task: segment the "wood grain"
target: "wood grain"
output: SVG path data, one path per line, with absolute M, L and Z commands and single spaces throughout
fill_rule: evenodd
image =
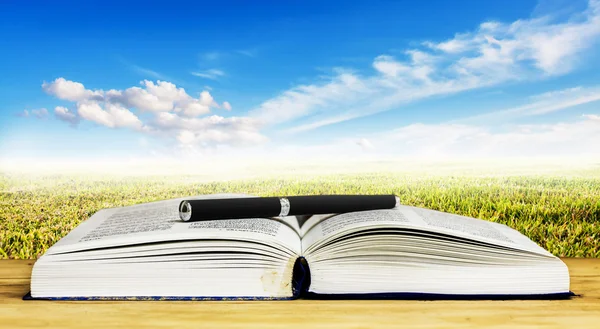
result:
M 179 301 L 169 302 L 147 301 L 115 302 L 89 301 L 21 301 L 22 296 L 29 290 L 30 272 L 34 261 L 22 260 L 0 260 L 0 328 L 54 327 L 59 328 L 96 328 L 102 326 L 119 327 L 196 328 L 200 327 L 219 328 L 338 328 L 396 327 L 404 325 L 414 327 L 436 327 L 447 328 L 460 327 L 513 328 L 517 327 L 540 328 L 600 328 L 600 259 L 563 259 L 569 268 L 571 276 L 571 289 L 580 296 L 570 300 L 552 301 L 409 301 L 388 300 L 378 301 L 319 301 L 309 300 L 258 302 L 191 302 Z

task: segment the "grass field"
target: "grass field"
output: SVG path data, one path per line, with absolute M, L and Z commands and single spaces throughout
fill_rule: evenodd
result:
M 352 173 L 339 175 L 243 179 L 236 181 L 209 182 L 189 177 L 155 176 L 122 178 L 116 177 L 62 176 L 34 176 L 0 173 L 0 258 L 30 259 L 38 257 L 50 246 L 99 209 L 191 195 L 226 192 L 252 193 L 261 196 L 311 194 L 368 194 L 391 193 L 398 195 L 405 204 L 470 216 L 506 224 L 520 231 L 557 256 L 584 257 L 600 257 L 600 170 L 594 169 L 567 176 L 558 174 L 492 175 L 467 173 L 435 175 L 396 172 L 384 173 Z

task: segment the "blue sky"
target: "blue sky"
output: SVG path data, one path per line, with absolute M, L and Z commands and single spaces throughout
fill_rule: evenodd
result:
M 49 159 L 186 157 L 202 159 L 215 155 L 246 156 L 271 156 L 328 157 L 368 155 L 372 157 L 407 156 L 600 156 L 600 53 L 600 1 L 475 1 L 331 1 L 244 1 L 194 2 L 170 1 L 157 5 L 144 2 L 79 1 L 31 4 L 20 1 L 3 1 L 0 11 L 0 159 Z

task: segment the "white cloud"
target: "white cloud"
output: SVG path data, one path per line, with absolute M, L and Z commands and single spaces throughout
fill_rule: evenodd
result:
M 194 98 L 186 93 L 185 89 L 181 88 L 170 82 L 160 80 L 155 83 L 151 81 L 145 80 L 140 83 L 144 88 L 137 87 L 133 87 L 122 90 L 118 90 L 112 89 L 107 91 L 101 90 L 93 90 L 86 89 L 82 83 L 67 80 L 63 78 L 59 78 L 50 83 L 44 82 L 42 88 L 47 92 L 61 99 L 68 100 L 74 102 L 105 102 L 111 104 L 116 104 L 128 108 L 134 108 L 141 111 L 154 112 L 174 111 L 179 112 L 186 116 L 196 116 L 210 113 L 210 108 L 218 106 L 208 91 L 203 91 L 198 98 Z
M 200 101 L 203 105 L 210 106 L 214 106 L 216 103 L 215 104 L 214 99 L 207 90 L 200 93 Z
M 373 67 L 378 71 L 383 74 L 391 77 L 396 77 L 400 75 L 411 71 L 410 67 L 394 60 L 391 56 L 383 55 L 376 57 L 373 63 Z
M 218 106 L 208 91 L 203 91 L 197 99 L 187 94 L 185 90 L 170 82 L 160 80 L 155 83 L 147 80 L 140 81 L 143 88 L 137 87 L 131 87 L 124 90 L 118 90 L 112 89 L 107 91 L 101 90 L 87 90 L 82 83 L 67 80 L 61 77 L 50 83 L 45 82 L 42 86 L 45 91 L 61 99 L 77 102 L 105 102 L 111 104 L 117 104 L 124 107 L 137 109 L 141 111 L 154 112 L 173 111 L 180 112 L 186 116 L 196 116 L 210 113 L 210 108 Z
M 600 138 L 600 122 L 589 116 L 581 120 L 548 124 L 516 125 L 507 126 L 503 129 L 498 131 L 490 127 L 444 123 L 431 125 L 417 124 L 404 127 L 390 133 L 385 138 L 387 146 L 399 151 L 404 148 L 415 153 L 438 156 L 479 156 L 483 157 L 506 156 L 532 156 L 581 155 L 600 154 L 600 147 L 597 142 Z
M 169 111 L 173 110 L 177 112 L 181 112 L 187 116 L 196 116 L 206 114 L 210 112 L 211 102 L 206 102 L 206 97 L 211 97 L 207 91 L 203 91 L 199 98 L 194 98 L 188 95 L 183 88 L 178 88 L 175 84 L 164 81 L 158 81 L 156 84 L 151 81 L 145 80 L 141 82 L 145 89 L 137 87 L 132 87 L 122 91 L 109 91 L 110 95 L 107 92 L 107 96 L 112 100 L 120 103 L 128 107 L 136 108 L 142 111 L 158 112 Z
M 262 103 L 250 114 L 267 124 L 276 124 L 307 117 L 308 121 L 286 130 L 292 132 L 303 131 L 392 109 L 407 103 L 427 98 L 497 85 L 510 81 L 530 80 L 568 73 L 575 67 L 582 52 L 596 44 L 600 36 L 600 0 L 591 0 L 585 12 L 572 15 L 567 20 L 559 21 L 550 17 L 538 17 L 507 23 L 491 21 L 480 24 L 474 31 L 456 34 L 453 38 L 439 42 L 429 41 L 424 43 L 424 47 L 405 51 L 408 59 L 402 60 L 386 55 L 377 56 L 373 62 L 375 74 L 365 75 L 342 72 L 327 82 L 299 86 L 283 92 L 279 95 Z
M 46 108 L 39 108 L 41 109 L 37 109 L 31 110 L 31 114 L 37 118 L 39 119 L 43 119 L 47 117 L 49 113 L 48 112 Z
M 195 135 L 192 131 L 186 130 L 182 130 L 178 133 L 177 138 L 177 139 L 181 144 L 185 144 L 186 145 L 194 143 L 195 139 Z
M 315 121 L 307 124 L 299 125 L 289 129 L 285 130 L 285 133 L 292 134 L 315 129 L 321 127 L 333 124 L 342 122 L 360 117 L 362 115 L 355 113 L 348 113 L 342 114 L 337 116 L 329 117 L 325 119 Z
M 591 87 L 578 87 L 548 92 L 530 97 L 532 101 L 526 105 L 490 112 L 461 119 L 453 120 L 453 122 L 498 122 L 528 116 L 541 115 L 571 108 L 576 106 L 600 101 L 600 86 L 593 86 Z
M 25 110 L 21 111 L 23 112 L 18 112 L 16 115 L 20 117 L 26 117 L 33 116 L 38 119 L 43 119 L 47 118 L 49 113 L 48 112 L 46 108 L 39 108 L 41 109 Z
M 499 64 L 514 71 L 518 70 L 520 66 L 525 66 L 528 61 L 532 61 L 535 67 L 547 75 L 563 74 L 571 70 L 576 63 L 578 54 L 597 43 L 600 32 L 600 6 L 598 0 L 590 0 L 586 11 L 581 14 L 574 15 L 568 20 L 564 22 L 555 22 L 553 18 L 549 16 L 534 18 L 527 20 L 519 20 L 510 24 L 506 24 L 498 22 L 487 22 L 480 25 L 479 30 L 465 34 L 458 34 L 452 39 L 448 41 L 431 45 L 440 49 L 449 42 L 460 41 L 463 45 L 459 50 L 445 51 L 451 53 L 458 52 L 467 55 L 472 52 L 476 52 L 479 56 L 472 58 L 463 58 L 457 65 L 468 69 L 486 67 L 493 64 Z
M 114 123 L 112 118 L 108 112 L 104 111 L 98 103 L 91 102 L 89 103 L 78 103 L 77 108 L 78 114 L 84 119 L 95 122 L 95 123 L 109 127 L 114 127 Z
M 75 113 L 71 112 L 68 108 L 60 106 L 56 106 L 54 110 L 54 113 L 57 118 L 63 121 L 70 123 L 71 125 L 75 125 L 79 123 L 80 119 Z
M 104 126 L 112 128 L 127 127 L 137 129 L 141 129 L 143 125 L 139 118 L 129 110 L 117 104 L 105 103 L 104 110 L 100 104 L 93 102 L 83 102 L 77 104 L 77 110 L 80 117 Z
M 60 99 L 76 102 L 77 101 L 88 100 L 93 98 L 97 100 L 97 97 L 102 97 L 102 91 L 97 91 L 87 90 L 84 85 L 78 82 L 70 81 L 61 77 L 49 83 L 45 82 L 42 85 L 43 90 L 50 94 L 55 96 Z
M 194 117 L 210 113 L 210 107 L 218 107 L 218 105 L 208 91 L 201 91 L 199 99 L 189 99 L 186 101 L 181 103 L 180 107 L 175 110 L 177 112 L 181 112 L 181 114 L 187 117 Z
M 162 80 L 167 79 L 164 75 L 160 73 L 153 70 L 138 66 L 139 65 L 132 65 L 134 64 L 130 65 L 132 69 L 145 77 L 148 77 L 156 79 L 160 79 Z
M 141 83 L 146 87 L 146 89 L 149 93 L 158 97 L 159 99 L 174 102 L 176 102 L 188 99 L 189 97 L 183 88 L 179 88 L 174 84 L 169 82 L 163 81 L 159 81 L 155 84 L 151 81 L 145 80 Z
M 224 103 L 223 101 L 222 107 L 224 110 L 231 111 L 232 109 L 232 107 L 230 103 L 226 101 Z
M 187 118 L 181 117 L 174 113 L 163 112 L 158 115 L 151 124 L 154 127 L 163 132 L 175 132 L 179 141 L 185 144 L 193 144 L 207 146 L 212 146 L 220 144 L 238 145 L 255 145 L 261 143 L 266 142 L 267 138 L 260 133 L 261 126 L 257 120 L 246 117 L 231 117 L 227 118 L 215 115 L 199 118 Z
M 366 151 L 371 150 L 375 147 L 373 145 L 368 139 L 364 138 L 361 138 L 361 139 L 357 141 L 357 145 L 361 147 L 362 149 Z
M 201 55 L 201 58 L 205 60 L 206 61 L 215 61 L 219 59 L 222 55 L 220 52 L 214 51 L 212 52 L 208 52 Z
M 458 53 L 464 51 L 469 48 L 470 44 L 468 37 L 457 34 L 454 38 L 444 42 L 437 43 L 437 44 L 430 42 L 425 42 L 424 44 L 432 48 L 437 49 L 444 51 L 448 53 Z M 489 23 L 486 27 L 490 27 Z
M 536 95 L 530 96 L 531 99 L 536 100 L 545 100 L 554 99 L 555 97 L 559 97 L 567 95 L 567 96 L 572 94 L 583 90 L 584 88 L 580 86 L 576 86 L 578 87 L 573 87 L 560 90 L 555 90 L 546 92 Z
M 209 69 L 209 70 L 197 72 L 191 72 L 191 74 L 195 76 L 213 80 L 217 80 L 220 77 L 224 76 L 225 74 L 222 70 L 216 69 Z
M 323 108 L 350 106 L 362 95 L 369 94 L 371 91 L 367 89 L 365 83 L 356 76 L 350 73 L 342 73 L 324 85 L 305 85 L 299 86 L 285 92 L 280 95 L 261 104 L 259 108 L 251 111 L 251 115 L 268 124 L 273 124 L 288 121 L 314 112 Z
M 201 101 L 197 100 L 193 100 L 192 102 L 186 103 L 181 112 L 184 116 L 190 117 L 194 117 L 210 113 L 210 109 L 208 105 L 206 105 Z
M 369 147 L 369 152 L 364 154 L 372 159 L 401 158 L 425 158 L 438 160 L 449 159 L 484 158 L 502 158 L 517 157 L 522 158 L 545 157 L 598 157 L 600 153 L 600 115 L 590 114 L 575 120 L 550 124 L 508 125 L 498 128 L 468 124 L 449 123 L 429 124 L 415 123 L 389 131 L 372 134 L 364 138 L 366 141 L 377 140 L 377 148 Z M 345 156 L 357 159 L 361 157 L 361 153 L 356 152 L 356 145 L 367 144 L 352 138 L 344 138 L 326 144 L 305 146 L 286 145 L 284 150 L 276 150 L 280 153 L 290 149 L 291 154 L 280 154 L 284 156 L 291 156 L 295 153 L 300 154 L 309 154 L 314 157 L 336 159 Z
M 593 121 L 600 122 L 600 115 L 596 115 L 591 114 L 587 115 L 583 115 L 583 117 L 589 120 Z
M 199 117 L 211 113 L 211 108 L 221 107 L 208 91 L 203 91 L 195 98 L 187 94 L 185 90 L 172 83 L 164 81 L 153 82 L 146 80 L 141 82 L 142 87 L 133 87 L 122 90 L 88 90 L 80 83 L 60 78 L 50 83 L 44 83 L 43 89 L 59 98 L 76 102 L 77 114 L 64 107 L 58 105 L 53 112 L 58 119 L 74 125 L 81 121 L 88 121 L 110 128 L 129 128 L 140 132 L 170 139 L 191 148 L 208 147 L 219 145 L 254 145 L 268 140 L 260 132 L 260 126 L 257 120 L 245 117 L 228 117 L 217 116 Z M 224 101 L 223 108 L 230 111 L 231 105 Z M 148 114 L 144 117 L 134 114 L 135 110 Z M 37 112 L 31 111 L 32 115 L 42 115 Z
M 126 106 L 136 108 L 142 111 L 158 112 L 163 111 L 168 111 L 173 109 L 173 102 L 170 100 L 160 98 L 144 89 L 137 87 L 132 87 L 122 91 L 110 90 L 107 94 L 111 102 L 115 102 L 120 103 Z
M 421 125 L 399 130 L 397 136 L 391 135 L 387 138 L 382 137 L 382 146 L 390 149 L 389 154 L 404 156 L 424 157 L 437 159 L 452 158 L 504 158 L 513 157 L 530 158 L 545 157 L 568 158 L 572 157 L 581 158 L 597 158 L 600 154 L 600 147 L 597 142 L 600 138 L 600 122 L 589 119 L 572 122 L 561 122 L 552 124 L 536 125 L 514 125 L 505 127 L 502 131 L 495 131 L 488 127 L 465 125 Z M 421 139 L 411 135 L 411 133 L 420 135 Z

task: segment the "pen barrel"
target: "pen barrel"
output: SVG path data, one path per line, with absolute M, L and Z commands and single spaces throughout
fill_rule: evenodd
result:
M 183 201 L 180 205 L 180 210 L 186 201 L 190 207 L 191 217 L 185 221 L 198 221 L 205 220 L 228 219 L 253 218 L 265 218 L 279 216 L 281 208 L 280 201 L 278 197 L 254 197 L 250 198 L 213 199 L 191 200 Z
M 396 195 L 317 195 L 315 196 L 292 196 L 288 197 L 290 204 L 289 215 L 329 214 L 330 213 L 342 213 L 394 208 L 397 203 Z

